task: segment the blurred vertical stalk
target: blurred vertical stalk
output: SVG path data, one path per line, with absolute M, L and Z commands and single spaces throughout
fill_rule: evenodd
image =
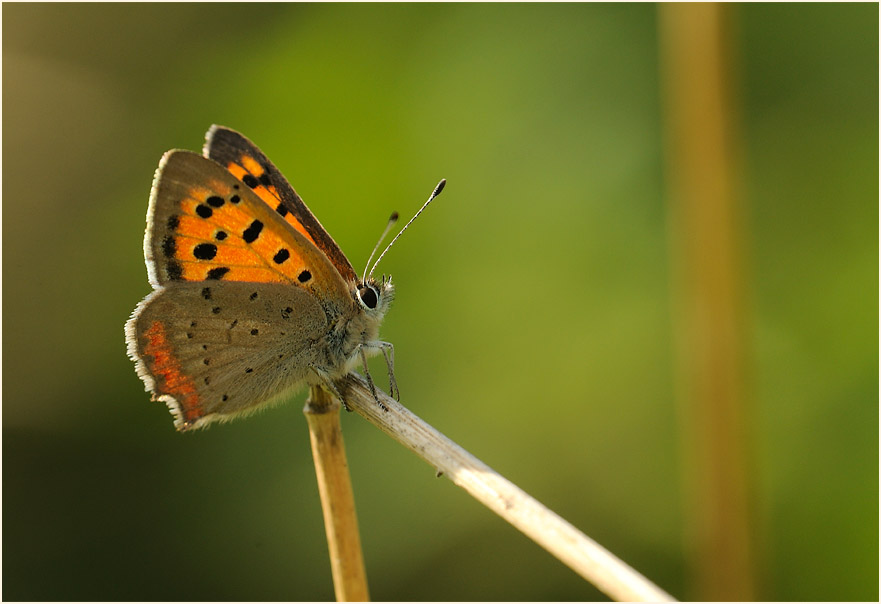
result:
M 340 403 L 319 386 L 311 387 L 304 409 L 308 425 L 326 530 L 335 595 L 338 602 L 367 601 L 369 597 L 353 494 L 340 423 Z
M 743 237 L 740 211 L 737 124 L 732 65 L 733 51 L 729 31 L 733 7 L 722 4 L 661 4 L 659 15 L 662 81 L 664 85 L 667 186 L 673 284 L 673 302 L 677 352 L 677 382 L 682 428 L 686 492 L 687 548 L 696 590 L 689 600 L 753 600 L 755 596 L 751 480 L 748 429 L 750 421 L 745 374 L 748 321 L 744 306 L 744 283 L 741 250 Z

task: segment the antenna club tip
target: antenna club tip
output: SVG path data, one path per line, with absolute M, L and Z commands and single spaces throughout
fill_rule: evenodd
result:
M 443 189 L 446 183 L 446 179 L 441 179 L 429 198 L 410 220 L 398 233 L 380 254 L 369 270 L 365 267 L 365 280 L 368 276 L 372 276 L 375 269 L 384 256 L 396 241 L 431 202 Z M 371 261 L 381 242 L 384 238 L 392 224 L 398 219 L 398 212 L 393 212 L 385 231 L 371 254 L 367 264 L 369 267 Z

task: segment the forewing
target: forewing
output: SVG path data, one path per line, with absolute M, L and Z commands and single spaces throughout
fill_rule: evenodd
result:
M 234 130 L 215 125 L 208 131 L 203 154 L 222 165 L 251 189 L 286 221 L 318 247 L 325 254 L 345 281 L 357 281 L 353 267 L 338 246 L 277 168 L 249 139 Z
M 250 189 L 215 162 L 189 151 L 169 151 L 163 158 L 157 171 L 151 196 L 145 250 L 151 283 L 155 286 L 178 281 L 230 281 L 264 283 L 285 283 L 312 291 L 320 299 L 339 306 L 346 304 L 350 297 L 346 284 L 323 253 L 272 210 Z

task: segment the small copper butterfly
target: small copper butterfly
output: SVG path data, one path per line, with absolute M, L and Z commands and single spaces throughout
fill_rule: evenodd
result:
M 392 393 L 396 392 L 392 344 L 378 339 L 378 330 L 395 294 L 390 277 L 372 278 L 373 268 L 359 279 L 350 262 L 281 173 L 251 141 L 231 129 L 213 125 L 207 133 L 203 154 L 175 149 L 163 155 L 153 181 L 148 211 L 144 250 L 149 280 L 154 290 L 137 306 L 125 329 L 129 354 L 153 399 L 166 402 L 178 430 L 189 430 L 249 413 L 305 385 L 323 385 L 340 396 L 333 383 L 361 362 L 366 370 L 366 357 L 382 352 L 388 365 Z M 422 209 L 444 188 L 442 180 Z

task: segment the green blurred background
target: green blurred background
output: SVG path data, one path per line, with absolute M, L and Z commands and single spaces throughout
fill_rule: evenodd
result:
M 682 429 L 677 413 L 658 19 L 656 5 L 306 4 L 228 5 L 3 4 L 3 599 L 11 600 L 322 600 L 334 598 L 301 394 L 290 404 L 204 432 L 178 435 L 163 404 L 151 402 L 125 353 L 122 324 L 149 289 L 141 251 L 150 181 L 162 152 L 170 148 L 199 149 L 212 122 L 238 129 L 256 142 L 286 175 L 357 267 L 362 266 L 391 209 L 411 215 L 442 176 L 448 188 L 385 259 L 380 270 L 394 274 L 398 296 L 382 334 L 396 346 L 397 374 L 405 405 L 680 599 L 708 596 L 696 590 L 684 540 L 690 519 L 683 491 Z M 758 599 L 878 600 L 878 5 L 749 5 L 733 7 L 744 203 L 749 412 Z M 355 414 L 343 417 L 371 593 L 381 600 L 584 600 L 604 597 L 563 565 Z

